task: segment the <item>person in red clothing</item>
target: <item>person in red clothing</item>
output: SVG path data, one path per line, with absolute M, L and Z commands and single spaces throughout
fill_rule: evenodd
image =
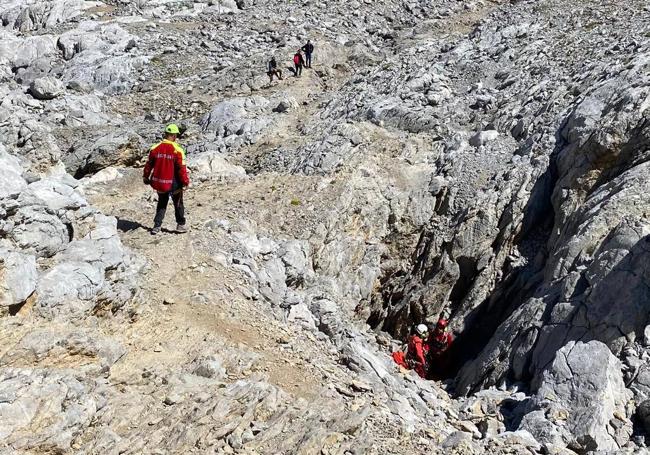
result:
M 152 146 L 150 150 L 148 159 L 143 172 L 143 182 L 151 186 L 158 194 L 158 200 L 153 228 L 150 234 L 155 235 L 160 232 L 168 203 L 171 196 L 174 206 L 177 225 L 176 232 L 181 233 L 187 232 L 183 200 L 183 190 L 190 184 L 185 162 L 185 151 L 176 141 L 180 131 L 177 125 L 171 124 L 165 128 L 164 139 L 159 143 Z
M 428 327 L 424 324 L 419 324 L 415 329 L 415 333 L 409 337 L 406 352 L 398 351 L 393 353 L 392 357 L 397 364 L 408 369 L 414 369 L 419 376 L 426 377 L 427 371 L 427 356 L 429 348 L 426 342 L 428 335 Z
M 302 55 L 301 49 L 298 49 L 298 50 L 294 56 L 293 59 L 295 70 L 295 75 L 296 77 L 300 77 L 302 72 L 302 68 L 306 65 L 304 59 Z
M 415 334 L 410 337 L 408 341 L 408 348 L 406 358 L 407 363 L 420 377 L 425 378 L 427 374 L 428 366 L 427 358 L 429 350 L 429 347 L 426 340 L 428 339 L 428 327 L 424 324 L 419 324 L 415 330 Z
M 453 335 L 448 332 L 448 320 L 441 318 L 438 321 L 434 330 L 431 334 L 428 340 L 429 348 L 428 357 L 430 369 L 430 376 L 435 379 L 439 379 L 445 376 L 450 364 L 449 350 L 454 340 Z

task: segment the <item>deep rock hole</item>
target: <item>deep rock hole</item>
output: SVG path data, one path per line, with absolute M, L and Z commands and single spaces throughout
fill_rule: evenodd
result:
M 475 359 L 493 336 L 502 323 L 533 294 L 542 277 L 542 272 L 548 255 L 546 248 L 554 223 L 554 215 L 551 198 L 557 178 L 555 166 L 551 165 L 544 174 L 540 176 L 533 187 L 525 209 L 520 232 L 513 238 L 507 238 L 503 230 L 496 237 L 491 249 L 495 252 L 515 245 L 521 254 L 522 262 L 515 264 L 505 261 L 500 272 L 501 276 L 487 298 L 476 306 L 464 319 L 464 331 L 454 332 L 455 340 L 449 351 L 449 362 L 439 367 L 434 379 L 442 380 L 455 379 L 465 364 Z M 423 314 L 416 308 L 408 308 L 408 331 L 404 330 L 403 309 L 406 304 L 406 290 L 403 286 L 394 284 L 409 273 L 403 271 L 394 271 L 380 279 L 380 288 L 376 295 L 376 307 L 381 305 L 381 310 L 373 309 L 366 321 L 371 327 L 385 331 L 405 343 L 411 334 L 410 328 L 424 320 L 429 314 Z M 453 321 L 481 272 L 478 268 L 479 257 L 462 256 L 455 259 L 459 272 L 457 279 L 450 286 L 449 298 L 450 306 L 442 311 Z M 432 268 L 440 267 L 442 262 L 437 259 L 432 262 Z M 422 263 L 423 258 L 414 256 L 413 263 Z M 426 270 L 427 274 L 434 275 L 438 270 Z M 505 209 L 503 217 L 509 216 L 509 211 Z M 511 220 L 502 220 L 507 226 Z M 443 246 L 440 251 L 450 252 Z

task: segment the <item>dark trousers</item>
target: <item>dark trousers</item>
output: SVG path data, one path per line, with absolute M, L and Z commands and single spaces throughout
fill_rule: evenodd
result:
M 312 60 L 312 54 L 310 53 L 306 53 L 305 56 L 306 66 L 310 68 L 311 68 Z
M 161 227 L 164 219 L 170 196 L 174 205 L 175 217 L 177 224 L 184 225 L 186 221 L 184 215 L 183 190 L 179 190 L 175 193 L 170 192 L 164 193 L 158 193 L 158 200 L 154 222 L 154 227 Z
M 270 82 L 274 81 L 273 80 L 274 75 L 275 76 L 280 80 L 282 80 L 282 73 L 279 69 L 275 69 L 267 72 L 270 78 Z
M 295 64 L 295 72 L 297 77 L 301 75 L 302 71 L 302 64 Z

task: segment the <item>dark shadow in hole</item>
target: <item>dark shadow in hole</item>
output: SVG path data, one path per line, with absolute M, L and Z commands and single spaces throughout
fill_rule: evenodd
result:
M 128 232 L 136 230 L 140 228 L 147 230 L 150 229 L 146 226 L 145 226 L 138 222 L 117 218 L 117 229 L 122 232 Z
M 16 316 L 23 306 L 25 305 L 26 301 L 15 304 L 11 305 L 8 306 L 8 308 L 9 314 L 12 316 Z
M 554 213 L 551 199 L 553 190 L 557 181 L 557 173 L 553 156 L 548 169 L 534 184 L 524 212 L 521 231 L 514 240 L 526 261 L 524 266 L 512 266 L 508 263 L 504 263 L 502 280 L 492 293 L 465 318 L 465 330 L 459 334 L 455 342 L 450 349 L 450 355 L 453 360 L 447 373 L 449 378 L 455 377 L 464 365 L 478 356 L 502 323 L 534 293 L 543 278 L 542 272 L 548 255 L 546 248 L 554 223 Z M 502 248 L 505 239 L 501 233 L 493 244 L 494 251 Z
M 509 398 L 505 398 L 499 406 L 499 410 L 504 418 L 504 424 L 507 431 L 516 431 L 519 427 L 523 418 L 530 410 L 534 401 L 530 398 L 520 401 Z
M 74 237 L 74 228 L 72 224 L 73 223 L 66 223 L 65 226 L 67 230 L 68 236 L 68 241 L 71 242 L 73 241 Z

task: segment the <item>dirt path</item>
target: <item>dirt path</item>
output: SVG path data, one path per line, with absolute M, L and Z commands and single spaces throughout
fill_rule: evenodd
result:
M 253 300 L 247 295 L 245 277 L 221 262 L 224 254 L 236 247 L 226 230 L 208 227 L 215 221 L 234 223 L 240 220 L 257 224 L 264 231 L 279 234 L 289 231 L 298 236 L 307 207 L 291 205 L 292 200 L 310 193 L 312 198 L 328 197 L 327 192 L 313 191 L 317 178 L 270 175 L 262 175 L 243 183 L 228 185 L 203 184 L 186 191 L 185 202 L 190 233 L 177 234 L 165 229 L 155 237 L 149 233 L 155 208 L 155 197 L 150 189 L 141 183 L 139 170 L 133 170 L 110 191 L 91 196 L 91 202 L 105 213 L 116 216 L 123 243 L 147 260 L 148 265 L 140 278 L 142 296 L 148 308 L 135 323 L 124 327 L 124 332 L 112 334 L 129 346 L 129 354 L 112 368 L 112 377 L 115 382 L 129 382 L 131 373 L 162 364 L 177 366 L 190 363 L 200 350 L 201 344 L 216 337 L 226 346 L 224 351 L 243 349 L 261 357 L 253 369 L 231 376 L 232 381 L 258 372 L 267 376 L 270 382 L 297 396 L 313 400 L 324 388 L 323 372 L 309 361 L 315 355 L 319 355 L 318 365 L 335 365 L 336 360 L 311 333 L 295 329 L 280 321 L 267 302 Z M 163 226 L 171 229 L 175 226 L 171 203 Z M 279 224 L 278 218 L 288 221 Z

